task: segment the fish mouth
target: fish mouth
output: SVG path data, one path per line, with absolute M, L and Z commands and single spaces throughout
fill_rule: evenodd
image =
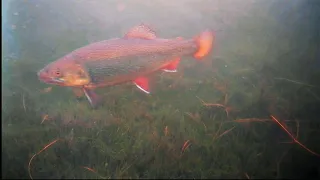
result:
M 57 78 L 51 77 L 47 75 L 45 75 L 47 74 L 42 71 L 44 70 L 40 70 L 37 74 L 39 80 L 45 83 L 50 84 L 54 84 L 61 85 L 65 82 Z

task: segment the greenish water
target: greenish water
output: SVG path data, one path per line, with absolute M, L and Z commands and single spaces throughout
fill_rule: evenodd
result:
M 33 178 L 227 178 L 304 178 L 320 176 L 320 159 L 292 141 L 282 128 L 270 118 L 270 114 L 286 124 L 287 129 L 305 146 L 316 153 L 320 153 L 320 125 L 318 113 L 320 109 L 320 40 L 319 15 L 320 7 L 318 1 L 283 0 L 211 1 L 201 0 L 151 1 L 133 0 L 129 1 L 101 0 L 87 1 L 83 0 L 55 1 L 35 0 L 31 1 L 14 0 L 8 1 L 2 32 L 2 143 L 2 178 L 29 178 L 28 165 L 30 158 L 51 142 L 59 138 L 54 144 L 39 154 L 32 160 L 30 171 Z M 153 93 L 147 96 L 130 84 L 101 88 L 96 91 L 105 99 L 105 106 L 92 110 L 86 98 L 77 100 L 70 89 L 41 83 L 36 76 L 37 71 L 49 63 L 71 51 L 92 42 L 121 36 L 131 27 L 142 22 L 150 24 L 156 29 L 158 37 L 167 38 L 183 37 L 190 38 L 208 28 L 215 30 L 216 39 L 213 51 L 203 62 L 198 62 L 191 58 L 184 58 L 177 73 L 158 73 L 152 77 Z M 221 104 L 225 107 L 208 106 L 204 103 Z M 235 122 L 242 119 L 251 119 L 250 122 Z M 53 88 L 48 93 L 43 90 L 49 87 Z M 262 121 L 252 121 L 253 117 Z M 85 168 L 92 168 L 94 172 Z

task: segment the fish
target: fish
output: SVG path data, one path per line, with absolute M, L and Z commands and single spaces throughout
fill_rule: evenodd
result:
M 204 31 L 190 39 L 186 39 L 179 37 L 170 39 L 158 38 L 154 30 L 145 24 L 140 24 L 133 27 L 127 31 L 124 36 L 107 40 L 98 41 L 77 49 L 50 63 L 37 72 L 38 79 L 47 84 L 51 84 L 66 87 L 70 87 L 74 89 L 80 89 L 85 95 L 93 108 L 98 107 L 102 102 L 101 98 L 95 92 L 96 88 L 118 85 L 131 82 L 139 89 L 143 92 L 148 94 L 150 93 L 149 80 L 148 76 L 157 72 L 163 71 L 170 73 L 176 72 L 182 57 L 191 56 L 200 61 L 211 52 L 215 38 L 213 31 L 209 30 Z

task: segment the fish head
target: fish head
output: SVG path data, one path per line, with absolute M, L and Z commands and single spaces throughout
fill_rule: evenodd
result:
M 86 71 L 82 66 L 74 61 L 68 61 L 65 59 L 61 59 L 54 62 L 53 62 L 46 66 L 37 73 L 39 80 L 43 82 L 48 84 L 52 84 L 62 86 L 82 86 L 87 84 L 90 83 L 90 79 L 87 72 Z

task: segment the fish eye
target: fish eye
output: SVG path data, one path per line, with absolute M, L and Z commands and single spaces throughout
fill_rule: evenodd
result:
M 60 70 L 58 68 L 55 72 L 55 75 L 60 76 L 61 74 Z

